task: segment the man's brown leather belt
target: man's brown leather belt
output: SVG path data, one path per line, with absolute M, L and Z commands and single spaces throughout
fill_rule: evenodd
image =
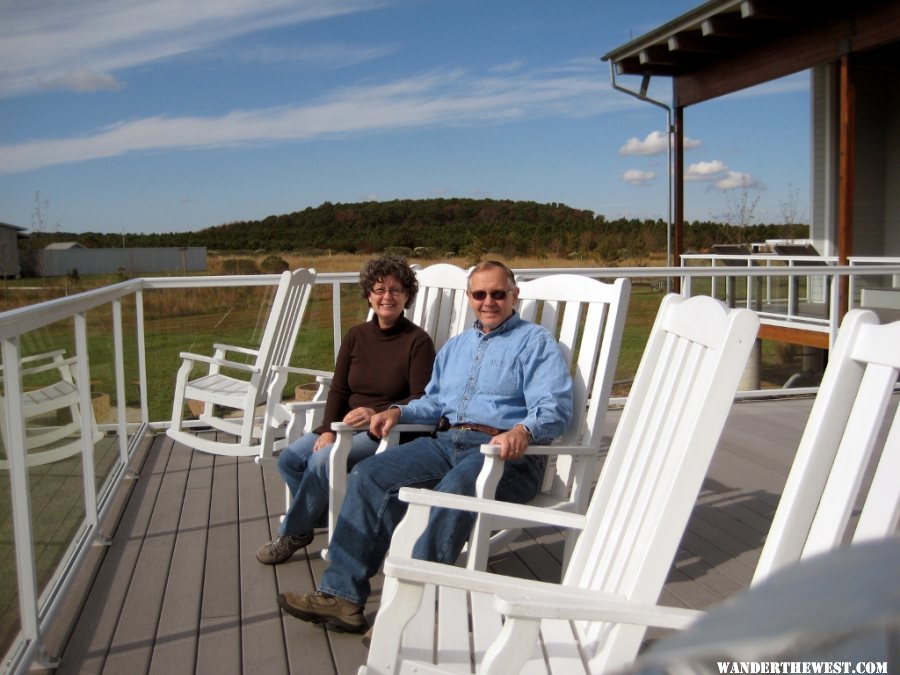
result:
M 446 431 L 450 429 L 470 430 L 479 432 L 494 436 L 504 433 L 507 430 L 498 429 L 490 426 L 467 422 L 454 424 L 450 424 L 446 417 L 441 417 L 437 426 L 437 431 Z

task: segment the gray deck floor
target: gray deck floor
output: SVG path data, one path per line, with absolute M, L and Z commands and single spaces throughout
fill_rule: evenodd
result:
M 318 554 L 324 536 L 286 563 L 272 568 L 255 561 L 255 549 L 272 535 L 284 506 L 284 488 L 273 462 L 260 467 L 250 459 L 216 457 L 191 451 L 160 434 L 150 444 L 128 500 L 72 630 L 63 630 L 60 673 L 354 673 L 367 654 L 358 636 L 334 633 L 282 614 L 274 601 L 279 590 L 312 591 L 325 565 Z M 744 402 L 734 406 L 660 601 L 668 604 L 702 609 L 748 585 L 812 401 L 802 399 Z M 491 560 L 492 569 L 501 573 L 552 580 L 560 577 L 561 538 L 556 531 L 530 530 Z M 367 608 L 371 619 L 378 609 L 380 578 Z M 611 429 L 619 415 L 611 411 L 608 422 Z

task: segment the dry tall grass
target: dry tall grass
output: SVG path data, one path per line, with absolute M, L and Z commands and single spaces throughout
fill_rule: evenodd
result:
M 506 257 L 501 255 L 485 254 L 479 260 L 495 259 L 505 263 L 512 268 L 562 268 L 589 267 L 638 267 L 663 266 L 665 262 L 663 254 L 621 260 L 614 264 L 592 259 L 569 258 L 544 256 L 540 257 Z M 283 253 L 279 256 L 293 269 L 300 267 L 312 267 L 321 272 L 357 272 L 367 260 L 375 256 L 367 254 L 336 253 L 331 255 L 307 256 L 290 253 Z M 424 257 L 408 256 L 408 262 L 424 266 L 442 262 L 464 267 L 468 267 L 480 261 L 461 256 L 449 257 Z M 223 261 L 230 258 L 246 258 L 258 264 L 271 254 L 241 255 L 210 253 L 208 257 L 208 266 L 211 274 L 221 270 Z

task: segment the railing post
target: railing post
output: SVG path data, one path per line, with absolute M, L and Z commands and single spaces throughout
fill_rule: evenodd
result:
M 711 279 L 711 289 L 710 293 L 711 297 L 717 297 L 717 283 L 718 279 L 715 275 Z M 717 260 L 713 257 L 710 262 L 711 262 L 711 267 L 715 269 Z M 727 286 L 728 286 L 726 278 L 726 298 L 728 291 Z
M 340 281 L 333 281 L 332 286 L 333 335 L 333 351 L 334 361 L 337 360 L 338 353 L 342 339 L 341 322 L 341 285 Z
M 796 281 L 796 276 L 792 274 L 788 278 L 788 303 L 787 314 L 790 318 L 796 315 L 799 302 L 799 290 Z M 788 260 L 788 266 L 792 268 L 796 267 L 792 258 Z
M 86 316 L 84 312 L 75 314 L 74 318 L 76 350 L 75 376 L 80 406 L 82 470 L 83 474 L 85 517 L 87 524 L 96 531 L 99 522 L 97 500 L 94 459 L 94 443 L 92 423 L 92 406 L 90 386 L 90 374 L 88 352 Z
M 124 363 L 124 348 L 121 299 L 117 299 L 112 304 L 114 352 L 113 354 L 116 385 L 117 413 L 117 427 L 120 461 L 124 467 L 128 465 L 128 454 L 127 450 L 128 444 L 126 399 Z
M 826 281 L 831 280 L 828 284 L 829 306 L 829 350 L 833 348 L 837 335 L 841 319 L 839 303 L 840 291 L 840 275 L 835 271 L 830 274 L 823 277 Z
M 136 332 L 137 341 L 141 418 L 143 424 L 149 424 L 149 415 L 147 389 L 146 352 L 143 298 L 143 289 L 138 289 L 135 294 Z

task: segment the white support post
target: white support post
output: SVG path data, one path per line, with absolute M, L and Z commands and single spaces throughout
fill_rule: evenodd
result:
M 338 353 L 342 340 L 341 321 L 341 285 L 339 281 L 334 281 L 332 285 L 333 336 L 333 357 L 336 362 Z
M 799 292 L 795 275 L 790 275 L 788 278 L 788 301 L 787 316 L 792 317 L 796 316 L 799 297 Z M 788 261 L 788 266 L 792 268 L 795 267 L 793 258 Z
M 715 275 L 711 279 L 711 288 L 710 295 L 713 297 L 717 297 L 717 285 L 718 279 Z M 716 263 L 717 262 L 715 256 L 711 260 L 711 267 L 714 268 L 717 266 Z M 727 282 L 726 284 L 726 290 L 727 288 Z
M 128 458 L 128 442 L 125 375 L 124 370 L 124 353 L 122 315 L 122 305 L 121 300 L 117 299 L 112 304 L 114 351 L 114 362 L 116 384 L 117 414 L 117 430 L 120 461 L 123 466 L 127 466 Z
M 138 357 L 139 381 L 141 416 L 141 420 L 144 425 L 149 424 L 149 417 L 147 387 L 146 352 L 144 323 L 143 290 L 138 290 L 135 295 L 136 329 Z
M 88 355 L 86 315 L 82 312 L 74 316 L 76 351 L 75 374 L 81 412 L 81 446 L 85 512 L 85 521 L 97 533 L 99 523 L 95 474 L 93 435 L 91 409 L 90 373 Z

